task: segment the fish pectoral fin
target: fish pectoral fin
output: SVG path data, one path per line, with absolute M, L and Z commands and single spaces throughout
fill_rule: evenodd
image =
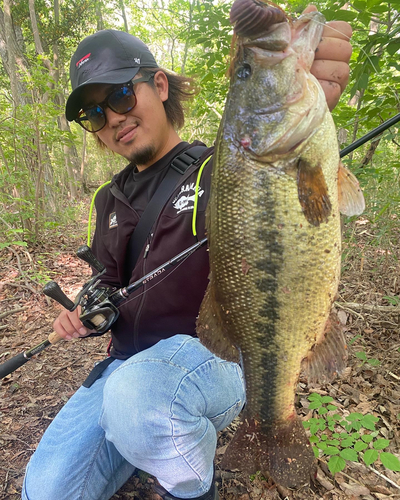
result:
M 309 223 L 315 226 L 319 226 L 322 222 L 326 222 L 332 210 L 331 202 L 329 197 L 328 190 L 324 175 L 320 165 L 314 166 L 307 161 L 300 159 L 298 163 L 297 176 L 298 197 L 303 213 Z
M 230 361 L 239 362 L 240 358 L 238 351 L 229 340 L 228 331 L 223 319 L 221 309 L 215 298 L 215 290 L 211 278 L 201 305 L 198 319 L 196 325 L 196 331 L 203 345 L 220 358 Z
M 324 333 L 305 359 L 302 361 L 302 371 L 307 378 L 309 383 L 325 383 L 330 382 L 345 369 L 348 355 L 345 336 L 342 327 L 335 311 L 332 311 L 326 323 Z
M 339 209 L 342 214 L 349 216 L 359 215 L 365 210 L 365 202 L 363 194 L 358 181 L 354 174 L 340 162 L 338 173 L 338 185 Z
M 225 453 L 221 463 L 221 468 L 231 470 L 238 469 L 250 475 L 260 471 L 263 475 L 271 477 L 275 483 L 285 487 L 297 488 L 309 482 L 311 474 L 315 468 L 315 457 L 303 426 L 296 414 L 293 420 L 274 425 L 267 429 L 263 429 L 261 424 L 253 419 L 244 417 Z

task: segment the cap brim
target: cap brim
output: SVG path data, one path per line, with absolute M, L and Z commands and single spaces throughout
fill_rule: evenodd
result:
M 82 103 L 81 98 L 83 89 L 88 85 L 93 84 L 120 84 L 125 83 L 132 79 L 139 71 L 139 67 L 134 68 L 125 68 L 118 70 L 114 70 L 111 72 L 100 75 L 90 79 L 79 85 L 70 95 L 66 103 L 65 114 L 68 121 L 72 121 L 76 119 L 82 107 Z

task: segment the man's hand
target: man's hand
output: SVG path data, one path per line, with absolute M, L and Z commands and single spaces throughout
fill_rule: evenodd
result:
M 322 35 L 321 41 L 316 50 L 314 63 L 311 68 L 311 72 L 319 81 L 325 94 L 328 106 L 330 110 L 334 109 L 339 100 L 342 93 L 347 85 L 349 78 L 350 69 L 348 64 L 352 53 L 352 47 L 349 41 L 352 35 L 352 28 L 347 22 L 341 21 L 331 21 L 325 25 Z M 315 6 L 309 5 L 303 13 L 312 12 L 318 10 Z
M 75 310 L 71 312 L 67 310 L 63 310 L 53 324 L 54 331 L 61 337 L 66 340 L 70 340 L 73 338 L 85 337 L 86 336 L 93 332 L 84 327 L 82 323 L 79 318 L 81 311 L 81 307 L 79 306 Z

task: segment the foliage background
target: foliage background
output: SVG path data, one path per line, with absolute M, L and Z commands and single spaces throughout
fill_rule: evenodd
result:
M 86 137 L 76 123 L 68 124 L 63 116 L 64 103 L 70 91 L 68 76 L 69 59 L 81 39 L 99 29 L 114 28 L 129 31 L 149 45 L 161 67 L 195 77 L 201 90 L 187 111 L 187 123 L 180 136 L 185 140 L 201 139 L 209 144 L 213 143 L 223 110 L 227 87 L 226 70 L 229 64 L 231 29 L 229 22 L 230 2 L 219 0 L 36 0 L 3 0 L 3 7 L 0 11 L 0 189 L 0 245 L 40 243 L 49 231 L 62 231 L 63 225 L 77 215 L 75 211 L 83 199 L 124 165 L 124 160 L 98 149 L 92 137 Z M 334 112 L 341 148 L 349 144 L 400 111 L 398 89 L 400 68 L 397 58 L 400 43 L 399 0 L 389 2 L 374 0 L 356 0 L 351 3 L 329 0 L 315 3 L 328 19 L 341 19 L 351 22 L 354 30 L 351 80 L 346 91 Z M 400 162 L 397 157 L 397 125 L 344 159 L 358 177 L 365 190 L 367 201 L 366 215 L 372 224 L 383 224 L 382 238 L 390 245 L 390 226 L 397 223 L 399 198 L 398 187 Z M 306 7 L 307 1 L 279 2 L 288 11 L 298 14 Z

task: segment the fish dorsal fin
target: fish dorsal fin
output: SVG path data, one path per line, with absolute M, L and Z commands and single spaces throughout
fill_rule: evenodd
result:
M 339 321 L 336 312 L 332 311 L 325 326 L 325 331 L 308 355 L 303 361 L 302 370 L 307 378 L 309 383 L 325 383 L 330 382 L 343 371 L 346 366 L 347 354 L 347 348 L 342 326 Z
M 300 159 L 298 163 L 297 178 L 298 195 L 300 204 L 303 211 L 304 215 L 309 223 L 315 226 L 319 226 L 322 222 L 326 222 L 328 217 L 331 213 L 332 207 L 329 197 L 327 186 L 322 169 L 320 165 L 315 166 L 305 160 Z
M 341 213 L 348 216 L 360 215 L 365 210 L 365 200 L 358 181 L 354 174 L 340 162 L 339 164 L 338 177 L 339 208 Z

